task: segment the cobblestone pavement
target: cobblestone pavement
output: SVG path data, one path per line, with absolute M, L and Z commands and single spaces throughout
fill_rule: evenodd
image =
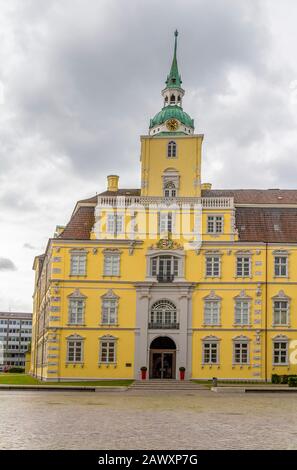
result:
M 11 392 L 0 391 L 0 415 L 1 419 L 0 449 L 297 449 L 297 394 L 217 394 L 209 391 L 187 392 L 151 392 L 137 391 L 103 393 L 55 392 Z

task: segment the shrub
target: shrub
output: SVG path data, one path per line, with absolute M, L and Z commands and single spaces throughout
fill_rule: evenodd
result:
M 288 383 L 289 387 L 297 387 L 297 376 L 292 376 L 288 378 Z
M 282 375 L 281 378 L 281 384 L 288 384 L 288 377 L 289 379 L 288 375 Z
M 25 371 L 25 369 L 21 367 L 12 367 L 8 369 L 8 372 L 11 373 L 24 373 Z
M 277 384 L 281 383 L 281 376 L 280 376 L 277 374 L 272 374 L 271 381 L 273 384 Z

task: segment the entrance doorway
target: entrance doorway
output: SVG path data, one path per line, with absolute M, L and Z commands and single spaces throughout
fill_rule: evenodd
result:
M 174 341 L 168 337 L 158 337 L 153 340 L 150 346 L 150 372 L 149 376 L 153 379 L 171 379 L 175 378 L 176 370 L 176 346 Z

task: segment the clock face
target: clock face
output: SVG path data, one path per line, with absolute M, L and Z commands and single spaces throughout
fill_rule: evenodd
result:
M 167 126 L 168 130 L 172 131 L 176 131 L 177 130 L 179 126 L 179 122 L 175 119 L 169 119 L 166 123 L 166 128 Z

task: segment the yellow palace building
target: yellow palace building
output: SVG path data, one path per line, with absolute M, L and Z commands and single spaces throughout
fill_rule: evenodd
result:
M 46 381 L 113 379 L 140 379 L 142 367 L 147 369 L 146 379 L 179 379 L 181 369 L 185 369 L 185 379 L 208 379 L 215 376 L 221 379 L 270 380 L 272 374 L 289 375 L 297 373 L 294 351 L 297 340 L 297 190 L 213 190 L 210 184 L 201 184 L 201 156 L 203 135 L 195 133 L 193 120 L 183 109 L 184 91 L 176 59 L 177 31 L 172 66 L 162 93 L 163 107 L 150 122 L 148 134 L 141 136 L 141 189 L 123 189 L 119 187 L 119 176 L 107 176 L 107 189 L 98 195 L 77 202 L 69 222 L 65 227 L 58 226 L 54 238 L 49 239 L 45 253 L 34 260 L 35 279 L 31 374 Z

